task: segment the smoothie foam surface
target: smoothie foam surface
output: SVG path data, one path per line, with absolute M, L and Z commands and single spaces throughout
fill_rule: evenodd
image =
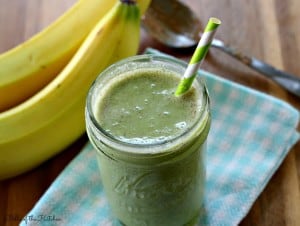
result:
M 184 95 L 179 97 L 175 97 L 174 92 L 180 80 L 180 76 L 174 72 L 163 68 L 152 68 L 150 69 L 138 69 L 133 71 L 125 72 L 120 76 L 112 78 L 104 88 L 99 92 L 95 110 L 95 116 L 100 125 L 105 131 L 121 141 L 137 144 L 148 144 L 161 142 L 175 138 L 181 135 L 190 128 L 191 128 L 200 116 L 202 108 L 202 92 L 193 87 L 189 92 Z

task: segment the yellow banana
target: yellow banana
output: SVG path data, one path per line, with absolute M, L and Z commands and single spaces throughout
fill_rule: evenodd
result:
M 94 80 L 100 72 L 116 60 L 136 54 L 139 42 L 140 19 L 137 6 L 134 1 L 124 0 L 120 0 L 96 26 L 87 37 L 72 59 L 60 73 L 45 87 L 39 92 L 32 97 L 21 104 L 7 111 L 0 113 L 0 179 L 8 178 L 26 171 L 36 166 L 65 148 L 77 139 L 81 135 L 85 132 L 84 117 L 84 111 L 85 99 L 89 88 Z
M 151 2 L 151 0 L 136 0 L 136 2 L 138 6 L 140 11 L 140 15 L 142 16 L 148 8 Z
M 10 50 L 0 55 L 0 112 L 5 110 L 18 104 L 34 94 L 52 80 L 71 58 L 89 32 L 95 25 L 113 6 L 116 1 L 98 0 L 80 0 L 68 11 L 45 29 L 25 42 Z
M 49 82 L 61 71 L 74 54 L 87 35 L 94 26 L 118 0 L 79 0 L 74 6 L 54 22 L 35 36 L 11 50 L 0 55 L 0 112 L 8 109 L 24 101 L 44 87 Z M 137 0 L 142 13 L 145 11 L 151 0 Z

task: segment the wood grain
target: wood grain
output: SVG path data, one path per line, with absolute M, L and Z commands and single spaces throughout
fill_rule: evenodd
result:
M 220 17 L 222 24 L 216 36 L 249 55 L 254 56 L 279 68 L 300 76 L 300 15 L 298 11 L 300 4 L 300 0 L 260 0 L 244 1 L 226 0 L 222 1 L 200 0 L 182 0 L 196 12 L 204 25 L 210 16 Z M 272 178 L 247 215 L 240 225 L 245 226 L 255 225 L 262 226 L 300 226 L 300 141 L 291 150 L 289 154 Z M 34 205 L 60 172 L 77 153 L 86 141 L 88 137 L 84 136 L 60 154 L 33 170 L 17 177 L 0 182 L 0 224 L 5 226 L 18 225 L 19 221 Z M 72 5 L 76 0 L 25 0 L 0 0 L 0 52 L 4 52 L 32 36 L 50 23 Z M 203 68 L 231 80 L 275 96 L 288 102 L 295 107 L 300 110 L 300 99 L 288 93 L 273 82 L 219 51 L 212 48 L 204 63 Z M 143 31 L 140 51 L 149 46 L 157 48 L 186 60 L 191 56 L 191 50 L 176 50 L 165 47 L 155 41 Z

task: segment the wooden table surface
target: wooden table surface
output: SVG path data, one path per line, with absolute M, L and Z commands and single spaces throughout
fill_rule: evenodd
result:
M 241 1 L 229 0 L 225 1 L 199 0 L 184 0 L 190 7 L 191 5 L 204 24 L 210 16 L 220 17 L 223 25 L 219 28 L 217 36 L 226 42 L 249 54 L 296 75 L 300 76 L 300 14 L 298 10 L 300 6 L 300 0 L 263 0 Z M 255 203 L 246 217 L 241 223 L 242 226 L 259 225 L 265 226 L 269 225 L 276 226 L 300 226 L 300 141 L 291 150 L 286 158 Z M 0 225 L 18 225 L 17 219 L 24 216 L 34 205 L 61 171 L 78 152 L 87 140 L 85 135 L 60 154 L 33 170 L 20 176 L 0 182 Z M 0 52 L 4 52 L 25 40 L 47 25 L 60 15 L 76 1 L 74 0 L 0 0 Z M 288 93 L 276 84 L 217 50 L 212 49 L 208 55 L 202 67 L 207 70 L 229 79 L 277 97 L 300 109 L 300 99 Z M 184 59 L 189 59 L 191 51 L 170 49 L 161 45 L 142 32 L 141 51 L 148 46 L 157 48 Z

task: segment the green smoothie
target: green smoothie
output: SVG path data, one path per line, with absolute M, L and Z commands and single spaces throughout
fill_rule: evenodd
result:
M 180 97 L 175 97 L 174 92 L 180 80 L 179 75 L 174 72 L 166 70 L 164 71 L 158 68 L 151 69 L 141 69 L 125 73 L 120 77 L 113 78 L 100 94 L 95 109 L 96 118 L 101 127 L 118 139 L 131 143 L 149 144 L 166 141 L 179 136 L 192 126 L 199 117 L 202 105 L 201 100 L 202 91 L 193 87 L 187 94 Z
M 186 67 L 180 63 L 163 57 L 147 56 L 140 56 L 127 59 L 114 65 L 100 75 L 93 86 L 88 96 L 86 117 L 87 123 L 87 132 L 92 143 L 96 148 L 102 183 L 111 208 L 116 218 L 124 224 L 130 226 L 163 226 L 192 225 L 199 214 L 202 204 L 205 179 L 204 159 L 206 138 L 210 127 L 210 117 L 208 96 L 204 85 L 196 80 L 189 92 L 179 97 L 175 97 L 174 92 Z

